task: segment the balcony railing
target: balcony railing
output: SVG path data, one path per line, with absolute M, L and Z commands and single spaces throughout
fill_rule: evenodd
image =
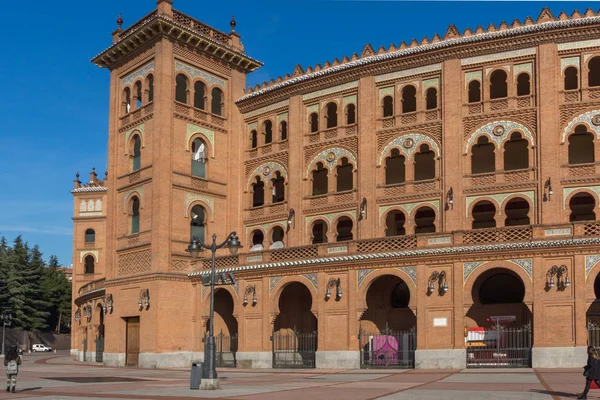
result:
M 464 232 L 463 237 L 463 244 L 480 244 L 503 243 L 526 241 L 531 241 L 533 237 L 532 235 L 533 231 L 531 226 L 518 226 L 520 227 L 501 228 L 478 229 Z
M 335 139 L 356 135 L 358 131 L 358 128 L 356 124 L 351 125 L 339 126 L 305 134 L 305 137 L 307 137 L 307 144 L 311 144 L 325 141 Z
M 469 179 L 469 186 L 476 187 L 487 186 L 506 183 L 519 183 L 530 182 L 535 179 L 535 172 L 533 168 L 523 168 L 525 169 L 508 170 L 464 175 Z
M 427 179 L 429 180 L 409 181 L 396 184 L 382 185 L 378 186 L 378 197 L 385 198 L 395 197 L 417 193 L 433 192 L 439 189 L 439 179 Z
M 399 114 L 394 116 L 379 118 L 377 120 L 377 129 L 380 130 L 401 126 L 419 124 L 433 121 L 437 121 L 441 119 L 441 108 L 436 108 L 438 109 L 422 110 Z
M 81 296 L 87 293 L 88 293 L 106 288 L 105 287 L 105 278 L 104 278 L 90 282 L 87 284 L 81 287 L 78 291 L 78 295 Z
M 463 114 L 468 115 L 486 113 L 500 112 L 503 111 L 534 107 L 535 105 L 535 99 L 533 95 L 528 95 L 524 96 L 517 96 L 486 100 L 485 101 L 463 104 Z

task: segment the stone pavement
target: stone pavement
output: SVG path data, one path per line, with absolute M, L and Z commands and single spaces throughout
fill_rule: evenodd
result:
M 155 399 L 164 400 L 198 398 L 216 398 L 224 400 L 266 400 L 283 398 L 287 400 L 342 400 L 380 399 L 385 400 L 418 399 L 428 400 L 453 399 L 573 399 L 576 392 L 582 390 L 584 383 L 581 369 L 534 370 L 530 369 L 480 370 L 350 370 L 219 370 L 222 390 L 210 392 L 189 390 L 189 369 L 154 370 L 105 368 L 101 366 L 74 362 L 69 354 L 58 354 L 25 354 L 19 376 L 16 395 L 0 391 L 0 399 L 15 398 L 31 398 L 48 400 L 69 399 L 97 400 L 128 399 L 146 400 Z M 600 390 L 592 390 L 587 398 L 600 400 Z

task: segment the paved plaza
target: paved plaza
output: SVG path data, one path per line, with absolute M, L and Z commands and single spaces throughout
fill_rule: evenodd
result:
M 584 381 L 580 369 L 533 370 L 529 369 L 494 370 L 343 370 L 220 370 L 222 390 L 209 392 L 189 390 L 189 371 L 181 369 L 165 370 L 117 369 L 75 362 L 67 353 L 47 354 L 25 354 L 18 382 L 18 389 L 15 395 L 0 391 L 0 399 L 11 398 L 30 398 L 50 400 L 67 399 L 162 399 L 211 398 L 245 400 L 281 399 L 292 400 L 338 400 L 380 399 L 387 400 L 414 399 L 434 400 L 447 399 L 562 399 L 575 398 L 574 394 L 582 389 Z M 600 390 L 591 390 L 588 399 L 600 398 Z

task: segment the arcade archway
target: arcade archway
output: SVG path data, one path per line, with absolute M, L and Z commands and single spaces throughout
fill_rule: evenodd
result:
M 238 348 L 238 323 L 233 314 L 234 310 L 234 300 L 231 294 L 225 289 L 217 289 L 214 294 L 214 330 L 216 367 L 228 367 L 232 368 L 236 366 L 236 355 Z M 202 340 L 206 345 L 206 340 L 209 330 L 209 322 L 206 326 L 205 338 Z

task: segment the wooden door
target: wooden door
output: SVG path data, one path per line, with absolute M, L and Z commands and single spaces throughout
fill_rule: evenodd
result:
M 127 327 L 126 325 L 126 365 L 136 367 L 138 366 L 139 351 L 140 333 L 140 317 L 131 317 L 126 320 Z

